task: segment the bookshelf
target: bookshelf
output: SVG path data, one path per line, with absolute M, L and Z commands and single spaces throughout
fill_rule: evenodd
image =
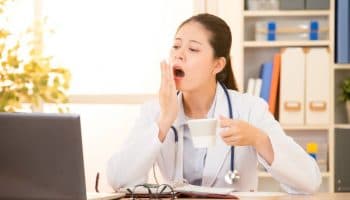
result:
M 326 47 L 330 49 L 330 59 L 333 60 L 333 48 L 334 44 L 333 35 L 334 26 L 332 21 L 334 18 L 334 0 L 330 0 L 331 5 L 329 10 L 306 10 L 276 11 L 252 11 L 244 10 L 244 2 L 242 8 L 243 17 L 242 22 L 243 29 L 242 38 L 243 42 L 242 49 L 242 63 L 243 67 L 241 76 L 243 81 L 241 82 L 243 91 L 246 91 L 247 81 L 250 77 L 258 77 L 260 66 L 268 58 L 271 60 L 274 54 L 281 51 L 282 48 L 289 47 L 304 47 L 308 48 L 319 47 Z M 327 40 L 317 40 L 313 41 L 305 40 L 267 41 L 255 41 L 252 32 L 254 29 L 253 25 L 260 20 L 277 20 L 275 19 L 302 20 L 310 20 L 314 19 L 327 20 L 329 33 Z M 293 137 L 295 141 L 305 148 L 305 141 L 317 141 L 317 143 L 327 143 L 327 145 L 318 147 L 325 152 L 323 152 L 322 162 L 318 160 L 321 170 L 323 182 L 320 188 L 322 192 L 334 191 L 334 182 L 333 178 L 334 174 L 333 158 L 334 146 L 334 126 L 331 115 L 328 123 L 320 125 L 282 125 L 287 135 Z M 271 191 L 281 191 L 279 184 L 273 179 L 271 175 L 265 172 L 259 171 L 258 175 L 259 179 L 259 188 Z M 332 70 L 334 65 L 330 61 L 329 74 L 333 74 Z M 350 128 L 350 126 L 345 124 L 340 124 L 336 127 L 345 127 Z M 338 66 L 337 69 L 348 69 L 349 66 Z M 329 86 L 330 94 L 333 94 L 332 86 Z M 334 81 L 332 76 L 329 77 L 332 84 Z M 330 98 L 330 108 L 333 103 Z M 343 123 L 343 119 L 338 120 Z M 333 113 L 331 109 L 329 113 Z
M 307 141 L 316 141 L 319 145 L 319 151 L 323 150 L 319 163 L 322 165 L 321 170 L 323 180 L 320 189 L 321 192 L 330 192 L 334 191 L 334 136 L 335 128 L 345 128 L 350 129 L 350 125 L 345 124 L 345 114 L 341 106 L 334 106 L 335 98 L 331 97 L 337 92 L 334 86 L 335 80 L 339 80 L 348 73 L 342 73 L 350 68 L 350 65 L 334 65 L 334 47 L 334 21 L 334 8 L 335 0 L 330 0 L 330 9 L 326 10 L 292 10 L 284 11 L 280 10 L 266 11 L 255 11 L 245 10 L 244 0 L 230 2 L 226 1 L 218 6 L 221 11 L 221 16 L 228 21 L 233 31 L 233 42 L 234 46 L 232 51 L 234 66 L 238 66 L 234 70 L 236 78 L 241 91 L 245 92 L 247 87 L 249 78 L 254 77 L 259 77 L 260 68 L 262 63 L 273 59 L 273 55 L 286 47 L 299 47 L 312 48 L 325 47 L 329 49 L 330 61 L 329 68 L 329 80 L 331 84 L 329 88 L 330 97 L 329 102 L 330 114 L 328 123 L 320 125 L 286 125 L 282 124 L 282 127 L 289 136 L 293 137 L 295 141 L 305 148 Z M 254 33 L 255 29 L 254 24 L 261 20 L 278 20 L 311 20 L 313 19 L 326 21 L 328 36 L 319 40 L 312 41 L 303 39 L 299 40 L 267 41 L 256 41 Z M 279 184 L 273 179 L 271 175 L 262 171 L 258 171 L 259 183 L 259 190 L 266 191 L 282 191 Z M 333 116 L 337 111 L 342 114 L 337 117 Z M 240 33 L 236 28 L 241 27 Z M 234 12 L 237 14 L 231 14 L 228 12 Z

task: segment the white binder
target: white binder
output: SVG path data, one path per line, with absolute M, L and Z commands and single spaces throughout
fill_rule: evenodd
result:
M 327 48 L 310 48 L 306 53 L 306 102 L 305 106 L 306 112 L 306 124 L 313 125 L 328 124 L 330 120 L 330 107 L 329 103 L 330 99 L 330 76 L 329 72 L 330 62 L 329 53 Z
M 248 82 L 247 91 L 246 92 L 251 95 L 253 95 L 254 94 L 255 80 L 254 78 L 249 78 Z
M 262 84 L 262 80 L 261 78 L 257 78 L 256 80 L 255 78 L 255 85 L 254 92 L 254 96 L 260 97 L 260 95 Z
M 280 89 L 279 120 L 281 124 L 292 125 L 304 125 L 304 108 L 305 76 L 305 54 L 303 48 L 287 48 L 282 51 L 281 56 Z

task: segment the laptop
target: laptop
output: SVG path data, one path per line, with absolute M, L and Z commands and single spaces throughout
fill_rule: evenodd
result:
M 38 199 L 67 200 L 104 199 L 113 199 L 123 197 L 122 193 L 103 194 L 97 193 L 92 193 L 87 197 L 85 182 L 84 166 L 81 135 L 80 116 L 75 114 L 55 114 L 33 113 L 0 113 L 0 199 L 16 200 L 25 199 L 34 200 Z

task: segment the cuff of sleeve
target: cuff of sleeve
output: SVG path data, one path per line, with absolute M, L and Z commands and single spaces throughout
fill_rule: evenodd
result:
M 284 160 L 281 157 L 280 153 L 277 151 L 275 150 L 279 148 L 276 147 L 276 141 L 275 143 L 274 138 L 269 135 L 268 136 L 269 138 L 271 143 L 274 155 L 274 159 L 270 166 L 264 158 L 260 156 L 258 152 L 257 153 L 258 160 L 263 166 L 270 174 L 274 172 L 278 167 L 282 161 L 280 160 Z
M 152 123 L 152 129 L 155 131 L 151 131 L 154 133 L 152 141 L 153 144 L 160 148 L 161 147 L 163 143 L 160 140 L 158 136 L 159 134 L 159 128 L 157 123 L 155 122 Z

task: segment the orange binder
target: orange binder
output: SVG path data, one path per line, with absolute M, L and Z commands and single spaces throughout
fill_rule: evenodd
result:
M 269 101 L 269 109 L 272 114 L 275 114 L 277 101 L 277 95 L 279 82 L 280 72 L 280 65 L 281 57 L 280 53 L 278 53 L 274 55 L 273 67 L 271 83 Z

